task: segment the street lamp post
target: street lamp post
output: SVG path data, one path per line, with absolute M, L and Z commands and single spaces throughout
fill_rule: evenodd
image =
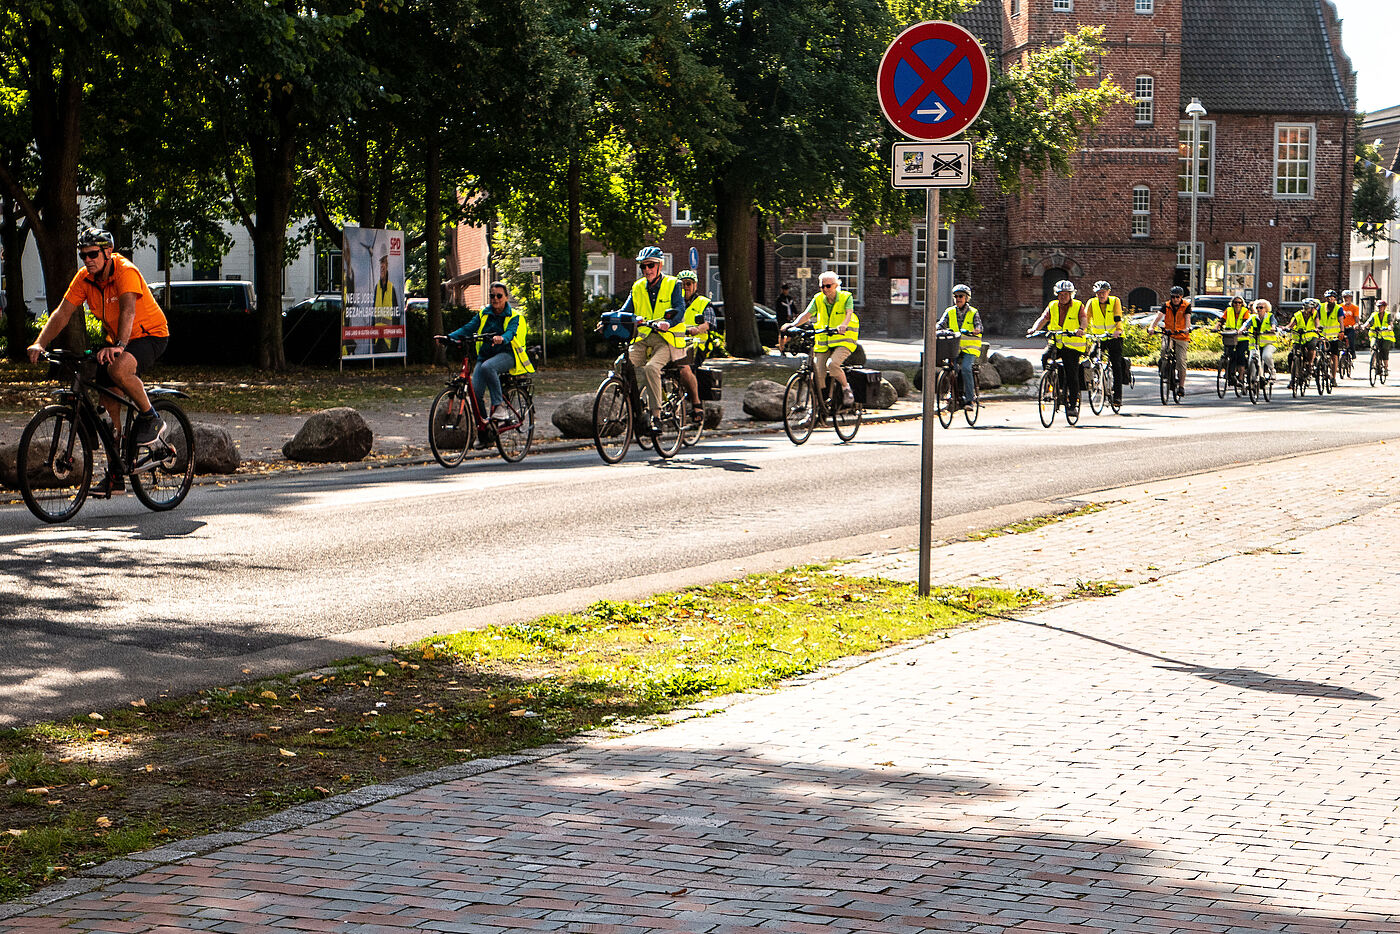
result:
M 1191 145 L 1192 149 L 1190 188 L 1190 255 L 1191 259 L 1190 278 L 1190 293 L 1193 303 L 1197 294 L 1199 259 L 1197 251 L 1197 219 L 1199 184 L 1199 119 L 1208 113 L 1198 98 L 1192 98 L 1185 111 L 1192 121 Z

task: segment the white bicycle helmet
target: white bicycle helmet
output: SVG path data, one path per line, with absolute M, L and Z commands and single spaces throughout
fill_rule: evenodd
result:
M 954 286 L 951 294 L 956 295 L 961 292 L 971 297 L 971 290 L 969 286 L 960 283 Z
M 1059 281 L 1055 284 L 1054 289 L 1057 294 L 1061 292 L 1070 292 L 1072 296 L 1076 293 L 1076 288 L 1070 280 L 1065 279 Z

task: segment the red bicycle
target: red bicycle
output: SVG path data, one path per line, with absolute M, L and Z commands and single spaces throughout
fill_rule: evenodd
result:
M 464 341 L 436 335 L 435 341 L 466 352 L 461 370 L 434 399 L 430 411 L 429 444 L 435 459 L 447 469 L 458 466 L 472 447 L 485 448 L 494 442 L 501 457 L 509 463 L 519 462 L 528 454 L 535 427 L 535 412 L 532 395 L 532 382 L 528 376 L 501 376 L 505 416 L 493 419 L 485 412 L 483 403 L 472 387 L 471 377 L 475 359 L 474 346 L 497 335 L 473 335 Z

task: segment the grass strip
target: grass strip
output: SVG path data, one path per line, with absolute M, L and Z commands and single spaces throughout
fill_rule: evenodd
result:
M 351 659 L 314 672 L 207 690 L 185 697 L 135 698 L 121 707 L 20 729 L 0 730 L 0 900 L 16 898 L 98 862 L 190 836 L 227 829 L 296 804 L 445 765 L 541 745 L 584 731 L 663 713 L 706 697 L 770 686 L 843 657 L 866 653 L 1024 606 L 1043 595 L 978 588 L 945 588 L 922 600 L 913 585 L 845 576 L 815 566 L 656 596 L 645 602 L 599 601 L 585 611 L 435 638 L 376 659 Z
M 1098 512 L 1107 507 L 1108 503 L 1088 503 L 1067 511 L 1037 516 L 998 528 L 970 533 L 967 537 L 969 541 L 982 541 L 1003 536 L 1028 533 L 1055 523 Z

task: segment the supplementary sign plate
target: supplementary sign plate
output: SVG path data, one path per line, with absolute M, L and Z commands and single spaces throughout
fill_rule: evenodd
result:
M 935 143 L 898 143 L 893 146 L 892 183 L 894 188 L 968 188 L 972 183 L 971 160 L 971 143 L 963 141 L 947 141 Z

